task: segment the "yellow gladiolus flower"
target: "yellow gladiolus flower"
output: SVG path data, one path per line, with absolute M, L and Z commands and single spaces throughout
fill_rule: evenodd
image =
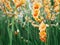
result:
M 42 21 L 39 27 L 40 33 L 39 31 L 40 39 L 41 41 L 46 42 L 46 36 L 47 38 L 46 31 L 46 23 L 45 25 L 43 21 Z
M 33 18 L 38 18 L 40 12 L 39 9 L 35 9 L 34 11 L 33 9 Z

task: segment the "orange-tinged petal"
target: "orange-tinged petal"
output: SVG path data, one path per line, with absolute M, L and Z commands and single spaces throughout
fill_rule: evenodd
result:
M 46 32 L 45 31 L 41 31 L 40 34 L 40 35 L 42 38 L 46 37 Z
M 46 42 L 46 38 L 41 38 L 40 36 L 40 40 L 43 42 Z
M 33 10 L 33 17 L 35 18 L 39 16 L 40 11 L 38 9 L 34 9 L 36 10 Z
M 27 3 L 26 2 L 26 0 L 20 0 L 18 4 L 16 5 L 16 9 L 17 8 L 23 4 Z
M 33 9 L 40 9 L 41 8 L 41 4 L 39 2 L 35 1 L 33 4 Z
M 40 40 L 44 42 L 46 42 L 46 38 L 47 36 L 45 31 L 41 31 L 39 34 L 40 36 Z

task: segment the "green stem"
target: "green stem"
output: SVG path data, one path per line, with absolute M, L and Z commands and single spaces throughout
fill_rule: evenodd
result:
M 29 45 L 29 21 L 28 24 L 28 33 L 27 31 L 28 35 L 28 45 Z
M 8 25 L 7 29 L 9 37 L 9 41 L 10 41 L 9 45 L 12 45 L 12 34 L 14 30 L 14 19 L 13 17 L 11 22 L 12 24 L 12 29 L 9 28 L 10 22 L 10 20 L 7 16 L 8 21 Z
M 11 41 L 10 45 L 12 45 L 12 35 L 14 34 L 12 34 L 14 30 L 14 17 L 12 17 L 12 23 L 11 21 L 12 25 L 12 30 L 11 35 L 10 39 L 11 37 L 10 43 Z

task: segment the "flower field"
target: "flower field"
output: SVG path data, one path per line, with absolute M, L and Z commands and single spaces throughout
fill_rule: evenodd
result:
M 60 45 L 60 0 L 0 0 L 0 45 Z

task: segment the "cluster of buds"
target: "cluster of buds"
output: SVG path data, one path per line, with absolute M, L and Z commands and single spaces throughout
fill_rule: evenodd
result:
M 39 31 L 40 38 L 42 42 L 46 42 L 46 36 L 47 38 L 46 31 L 46 24 L 42 21 L 40 25 L 39 24 L 39 28 L 40 32 Z

